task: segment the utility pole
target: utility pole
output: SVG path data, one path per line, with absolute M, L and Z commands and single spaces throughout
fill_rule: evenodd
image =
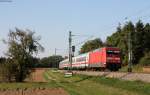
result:
M 128 37 L 128 72 L 132 72 L 132 43 L 131 36 L 131 32 L 129 32 Z
M 69 58 L 70 68 L 70 72 L 72 69 L 72 33 L 73 32 L 69 31 Z
M 55 47 L 55 55 L 56 57 L 56 53 L 57 49 Z

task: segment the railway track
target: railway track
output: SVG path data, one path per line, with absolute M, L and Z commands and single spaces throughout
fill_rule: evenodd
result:
M 91 76 L 98 76 L 112 78 L 117 78 L 122 80 L 137 81 L 141 81 L 150 83 L 150 73 L 141 73 L 131 72 L 133 73 L 125 72 L 117 72 L 103 71 L 73 71 L 73 74 L 79 74 Z M 60 72 L 66 72 L 66 70 L 60 70 Z

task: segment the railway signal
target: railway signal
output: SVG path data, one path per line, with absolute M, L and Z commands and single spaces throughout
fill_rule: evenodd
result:
M 72 57 L 74 57 L 75 47 L 76 46 L 72 46 Z

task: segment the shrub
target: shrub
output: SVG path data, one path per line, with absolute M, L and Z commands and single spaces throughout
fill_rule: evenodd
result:
M 150 66 L 150 52 L 146 53 L 145 53 L 144 57 L 141 58 L 139 62 L 141 65 L 146 66 Z
M 0 64 L 0 81 L 3 82 L 9 82 L 14 81 L 14 76 L 16 72 L 16 67 L 13 63 L 12 65 L 12 61 L 10 59 L 6 59 L 8 60 Z

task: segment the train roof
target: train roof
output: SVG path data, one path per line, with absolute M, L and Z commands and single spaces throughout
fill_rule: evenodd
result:
M 85 53 L 75 56 L 75 59 L 77 57 L 86 56 L 90 53 L 88 52 L 89 53 Z
M 98 51 L 102 49 L 111 50 L 121 50 L 117 47 L 100 47 L 102 48 L 98 48 L 88 52 L 88 53 Z

